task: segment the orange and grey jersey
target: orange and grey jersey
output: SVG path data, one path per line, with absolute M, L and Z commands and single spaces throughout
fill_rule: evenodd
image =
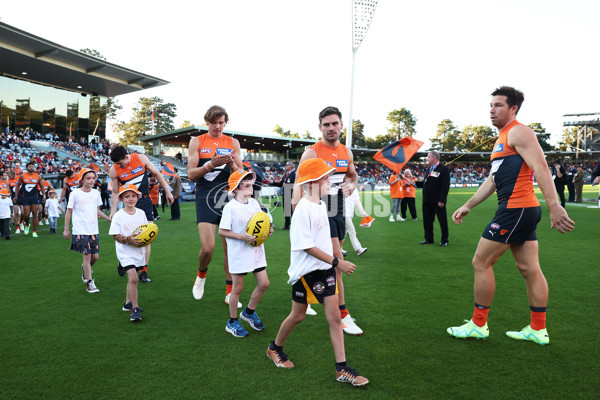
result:
M 317 157 L 323 159 L 327 165 L 337 169 L 329 178 L 330 186 L 329 192 L 326 198 L 327 209 L 330 216 L 332 212 L 337 210 L 337 215 L 343 216 L 344 208 L 344 199 L 341 189 L 341 185 L 344 181 L 349 165 L 350 159 L 348 151 L 344 145 L 340 143 L 334 148 L 328 147 L 320 141 L 310 147 L 316 152 Z
M 232 154 L 234 150 L 232 138 L 223 134 L 217 140 L 208 134 L 198 135 L 199 144 L 198 149 L 199 161 L 197 167 L 201 167 L 215 156 Z M 227 165 L 222 165 L 213 169 L 202 177 L 196 180 L 196 190 L 200 192 L 208 192 L 215 187 L 219 185 L 226 186 L 231 172 Z
M 135 185 L 144 197 L 149 197 L 149 180 L 146 167 L 140 159 L 139 154 L 129 154 L 130 161 L 126 167 L 122 168 L 116 164 L 113 164 L 120 186 L 124 185 L 128 183 Z
M 9 178 L 8 180 L 8 184 L 10 188 L 11 193 L 13 197 L 16 195 L 15 190 L 16 190 L 16 186 L 18 181 L 18 177 L 14 177 L 16 178 Z
M 38 190 L 35 190 L 40 186 L 41 179 L 40 175 L 36 173 L 25 172 L 22 176 L 22 183 L 19 192 L 19 196 L 34 197 L 38 197 Z
M 509 131 L 514 127 L 521 124 L 515 120 L 500 131 L 498 138 L 495 142 L 491 157 L 492 164 L 491 169 L 492 177 L 496 186 L 498 202 L 499 208 L 520 208 L 535 207 L 540 205 L 534 192 L 533 182 L 534 180 L 534 173 L 515 149 L 509 146 L 507 142 Z

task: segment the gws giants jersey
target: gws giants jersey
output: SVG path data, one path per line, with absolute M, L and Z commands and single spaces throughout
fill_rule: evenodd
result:
M 149 180 L 146 168 L 141 161 L 138 154 L 130 154 L 130 162 L 124 169 L 115 164 L 113 165 L 120 185 L 123 185 L 127 183 L 134 184 L 144 197 L 149 197 Z
M 349 154 L 347 149 L 343 144 L 338 143 L 337 147 L 333 148 L 327 146 L 320 141 L 310 147 L 315 150 L 317 157 L 323 159 L 327 165 L 337 169 L 329 178 L 330 184 L 331 184 L 326 201 L 328 213 L 337 210 L 337 215 L 343 215 L 344 205 L 343 195 L 341 189 L 341 185 L 344 181 L 349 165 Z
M 508 132 L 514 127 L 518 125 L 523 125 L 515 120 L 502 129 L 494 145 L 491 157 L 492 165 L 491 173 L 496 187 L 499 208 L 519 208 L 536 207 L 540 205 L 534 193 L 533 183 L 534 179 L 534 173 L 515 149 L 509 146 L 507 142 Z
M 199 157 L 198 167 L 200 167 L 211 160 L 216 155 L 227 155 L 233 153 L 233 142 L 232 138 L 223 134 L 217 140 L 208 134 L 204 134 L 199 136 L 198 135 L 199 145 L 198 149 Z M 226 164 L 215 168 L 196 181 L 197 190 L 202 191 L 209 191 L 217 185 L 220 184 L 226 184 L 231 173 L 229 168 Z

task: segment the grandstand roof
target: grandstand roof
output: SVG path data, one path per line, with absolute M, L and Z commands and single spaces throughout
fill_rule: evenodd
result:
M 157 78 L 119 66 L 66 47 L 62 46 L 0 22 L 0 71 L 2 75 L 82 93 L 112 97 L 149 88 L 168 84 L 168 81 Z

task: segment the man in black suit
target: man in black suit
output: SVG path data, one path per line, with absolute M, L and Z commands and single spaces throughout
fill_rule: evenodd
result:
M 433 226 L 436 214 L 440 224 L 442 236 L 440 246 L 445 247 L 448 245 L 448 238 L 449 234 L 448 229 L 446 206 L 450 182 L 450 174 L 448 168 L 439 162 L 440 156 L 437 151 L 432 151 L 428 153 L 427 159 L 430 167 L 423 184 L 423 199 L 422 208 L 425 240 L 419 244 L 434 244 L 434 235 Z
M 291 201 L 294 183 L 296 178 L 295 167 L 293 162 L 288 161 L 285 166 L 286 171 L 284 175 L 280 181 L 272 183 L 274 187 L 275 186 L 282 187 L 283 211 L 284 211 L 285 221 L 284 226 L 279 229 L 282 230 L 289 230 L 291 219 L 292 212 Z

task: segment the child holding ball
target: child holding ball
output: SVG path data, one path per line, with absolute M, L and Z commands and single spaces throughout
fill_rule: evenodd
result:
M 261 211 L 258 201 L 251 197 L 253 193 L 253 185 L 256 177 L 253 172 L 238 170 L 231 174 L 228 180 L 230 194 L 235 196 L 225 205 L 219 226 L 219 235 L 226 238 L 228 262 L 233 284 L 229 302 L 230 317 L 224 329 L 236 337 L 246 337 L 249 333 L 243 327 L 237 317 L 237 303 L 243 289 L 244 276 L 249 272 L 253 273 L 257 281 L 257 286 L 254 290 L 246 308 L 240 313 L 240 318 L 249 323 L 252 328 L 261 332 L 265 327 L 255 311 L 259 302 L 263 296 L 269 285 L 269 281 L 266 270 L 267 263 L 265 255 L 264 244 L 254 247 L 248 244 L 256 242 L 256 237 L 245 232 L 247 223 L 254 214 Z M 271 226 L 269 235 L 273 232 Z
M 142 270 L 146 264 L 146 247 L 140 247 L 141 241 L 131 235 L 138 226 L 149 223 L 148 222 L 145 212 L 135 207 L 138 200 L 141 196 L 141 192 L 132 184 L 125 184 L 119 188 L 118 197 L 125 207 L 114 214 L 110 228 L 109 233 L 117 241 L 115 245 L 117 257 L 119 261 L 119 267 L 123 269 L 127 275 L 126 298 L 122 310 L 130 312 L 130 321 L 134 322 L 142 320 L 141 316 L 142 308 L 139 307 L 138 300 L 138 271 Z

